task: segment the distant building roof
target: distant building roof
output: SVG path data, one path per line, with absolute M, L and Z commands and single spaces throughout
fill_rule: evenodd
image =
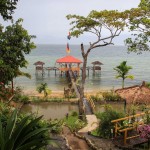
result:
M 68 55 L 69 56 L 66 56 L 62 58 L 56 60 L 57 63 L 82 63 L 82 61 L 72 56 Z
M 95 61 L 91 63 L 94 65 L 102 65 L 104 64 L 99 61 Z
M 38 61 L 33 64 L 35 65 L 44 65 L 46 63 L 39 61 Z

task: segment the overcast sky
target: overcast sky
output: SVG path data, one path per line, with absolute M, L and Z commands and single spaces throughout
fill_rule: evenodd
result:
M 23 24 L 24 28 L 28 30 L 30 34 L 36 35 L 35 43 L 40 44 L 64 44 L 68 41 L 66 37 L 68 33 L 70 26 L 69 27 L 69 22 L 66 18 L 67 13 L 68 14 L 76 14 L 85 16 L 88 15 L 91 10 L 102 10 L 106 9 L 108 10 L 113 9 L 123 11 L 121 10 L 129 9 L 135 7 L 137 7 L 140 1 L 141 0 L 20 0 L 17 6 L 17 10 L 15 10 L 14 19 L 16 20 L 19 18 L 23 18 L 24 20 Z M 93 37 L 81 36 L 81 37 L 77 39 L 75 38 L 71 38 L 70 43 L 71 44 L 78 44 L 82 42 L 86 44 L 88 44 Z M 123 45 L 123 39 L 130 35 L 126 32 L 124 32 L 120 37 L 115 40 L 115 44 L 119 45 Z M 6 25 L 7 24 L 3 22 L 1 18 L 0 19 L 1 23 Z

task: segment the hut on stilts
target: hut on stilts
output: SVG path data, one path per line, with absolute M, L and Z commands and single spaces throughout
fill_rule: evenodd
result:
M 35 67 L 35 74 L 38 75 L 38 72 L 42 74 L 43 77 L 44 73 L 45 75 L 44 68 L 45 63 L 40 61 L 38 61 L 34 63 Z
M 94 61 L 93 63 L 92 61 L 93 67 L 93 75 L 95 75 L 96 71 L 101 71 L 101 65 L 102 65 L 104 64 L 99 61 Z

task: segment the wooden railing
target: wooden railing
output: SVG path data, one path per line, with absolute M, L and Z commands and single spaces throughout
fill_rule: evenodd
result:
M 147 115 L 145 113 L 142 113 L 138 114 L 122 118 L 115 120 L 110 121 L 113 123 L 114 123 L 114 130 L 115 134 L 114 135 L 116 138 L 118 133 L 123 133 L 124 137 L 123 135 L 124 145 L 127 143 L 127 140 L 139 137 L 139 134 L 137 133 L 134 135 L 132 135 L 128 136 L 128 132 L 132 130 L 136 130 L 137 127 L 141 125 L 144 125 L 144 120 L 143 122 L 142 116 L 143 116 Z M 126 119 L 128 122 L 126 125 L 122 126 L 121 125 L 120 126 L 121 122 L 125 121 Z M 133 119 L 136 121 L 133 121 L 133 124 L 131 120 Z M 148 114 L 150 113 L 149 111 Z
M 67 71 L 71 70 L 74 71 L 78 71 L 79 73 L 80 69 L 79 67 L 72 67 L 70 68 L 59 68 L 60 71 Z
M 92 99 L 89 98 L 87 99 L 92 109 L 92 113 L 93 112 L 95 111 L 95 107 L 96 107 Z

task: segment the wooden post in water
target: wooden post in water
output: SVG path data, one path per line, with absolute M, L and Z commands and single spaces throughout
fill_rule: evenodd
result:
M 93 66 L 93 74 L 95 77 L 95 63 Z
M 89 66 L 87 70 L 88 70 L 88 77 L 89 75 Z
M 55 77 L 56 75 L 56 67 L 55 69 Z

